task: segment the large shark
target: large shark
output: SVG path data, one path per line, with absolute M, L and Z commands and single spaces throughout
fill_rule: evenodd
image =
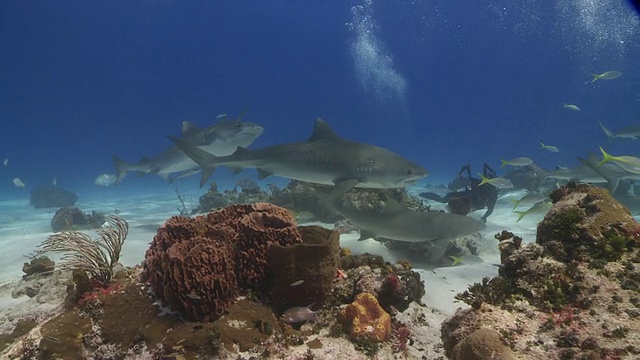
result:
M 337 196 L 354 187 L 375 188 L 393 188 L 404 187 L 428 175 L 426 170 L 390 151 L 376 146 L 346 140 L 337 135 L 324 120 L 317 119 L 311 137 L 306 141 L 282 144 L 256 150 L 248 150 L 241 147 L 233 154 L 229 156 L 217 157 L 200 149 L 184 140 L 170 137 L 172 141 L 203 169 L 200 186 L 204 185 L 215 168 L 222 165 L 236 169 L 257 168 L 260 180 L 272 174 L 279 176 L 297 180 L 320 184 L 335 185 L 332 195 Z
M 343 204 L 344 199 L 329 199 L 324 195 L 319 195 L 320 199 L 332 209 L 360 228 L 360 240 L 379 237 L 403 242 L 420 243 L 427 243 L 431 248 L 429 261 L 434 262 L 439 261 L 446 250 L 448 244 L 452 240 L 475 233 L 485 228 L 485 223 L 467 216 L 441 212 L 435 212 L 415 211 L 405 208 L 394 200 L 388 199 L 386 206 L 382 209 L 374 209 L 366 207 L 359 209 L 352 206 Z
M 475 233 L 485 228 L 485 223 L 467 216 L 441 212 L 419 211 L 414 211 L 403 207 L 398 203 L 392 200 L 388 201 L 387 206 L 383 209 L 372 209 L 365 207 L 360 209 L 342 204 L 342 200 L 324 200 L 332 209 L 342 215 L 360 228 L 360 240 L 379 237 L 406 242 L 431 242 L 441 240 L 450 240 Z
M 254 123 L 243 121 L 238 118 L 234 120 L 223 120 L 201 129 L 189 121 L 183 121 L 181 140 L 189 145 L 216 156 L 223 156 L 232 154 L 239 147 L 245 147 L 251 144 L 263 132 L 264 128 Z M 195 173 L 199 166 L 177 147 L 173 146 L 153 158 L 143 157 L 138 164 L 127 163 L 114 155 L 112 160 L 117 171 L 116 183 L 120 182 L 127 172 L 135 171 L 141 174 L 154 173 L 166 179 L 173 180 L 168 177 L 173 173 L 179 173 L 178 178 Z
M 640 139 L 640 125 L 629 126 L 618 131 L 614 132 L 605 127 L 602 122 L 598 122 L 600 126 L 605 133 L 611 142 L 615 138 Z

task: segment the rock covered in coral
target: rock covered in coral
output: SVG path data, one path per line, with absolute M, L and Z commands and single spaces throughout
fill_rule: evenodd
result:
M 24 262 L 22 270 L 25 274 L 23 277 L 24 278 L 34 274 L 45 273 L 52 272 L 55 268 L 55 262 L 45 256 L 43 256 L 36 258 L 32 259 L 29 263 Z
M 36 208 L 47 208 L 66 207 L 73 206 L 78 199 L 77 195 L 74 192 L 60 188 L 56 186 L 39 186 L 30 191 L 30 204 Z
M 319 307 L 323 305 L 326 297 L 330 295 L 337 265 L 339 250 L 339 233 L 316 226 L 301 226 L 297 228 L 302 235 L 303 243 L 286 246 L 274 244 L 269 248 L 269 269 L 273 275 L 269 287 L 270 299 L 277 310 L 282 311 L 295 306 L 306 306 L 310 304 Z
M 588 261 L 592 259 L 618 260 L 627 249 L 631 236 L 637 234 L 640 229 L 627 208 L 612 198 L 607 190 L 584 184 L 571 183 L 552 192 L 550 196 L 554 204 L 538 227 L 536 242 L 544 247 L 548 255 L 560 261 L 567 262 L 572 260 L 583 261 Z
M 86 214 L 76 207 L 65 207 L 57 210 L 51 221 L 52 232 L 56 232 L 74 230 L 93 229 L 98 228 L 104 224 L 106 219 L 104 214 L 94 211 L 90 214 Z
M 482 328 L 475 331 L 457 344 L 453 350 L 450 359 L 453 360 L 513 360 L 514 358 L 508 346 L 503 341 L 500 335 L 496 330 L 487 328 Z
M 199 198 L 200 209 L 199 210 L 203 212 L 207 212 L 215 209 L 224 207 L 230 204 L 230 201 L 226 198 L 224 194 L 219 191 L 216 183 L 211 181 L 209 190 Z
M 555 204 L 540 224 L 536 243 L 524 245 L 514 234 L 504 233 L 497 236 L 501 241 L 500 248 L 503 252 L 498 276 L 473 285 L 455 298 L 472 305 L 471 309 L 461 310 L 442 324 L 442 336 L 446 353 L 450 356 L 455 347 L 481 326 L 497 329 L 501 339 L 509 344 L 516 358 L 584 359 L 637 358 L 640 354 L 640 289 L 640 253 L 638 245 L 638 225 L 618 202 L 605 191 L 586 185 L 571 184 L 551 194 Z
M 346 327 L 349 333 L 352 338 L 366 338 L 377 342 L 381 342 L 386 340 L 391 330 L 391 317 L 380 305 L 374 295 L 370 293 L 361 293 L 356 296 L 353 302 L 345 307 L 340 313 L 338 319 L 342 325 Z
M 259 293 L 265 292 L 267 284 L 267 267 L 269 248 L 273 243 L 285 246 L 303 242 L 296 226 L 295 221 L 286 209 L 267 203 L 256 203 L 248 205 L 235 205 L 194 218 L 174 217 L 170 219 L 160 228 L 145 256 L 145 267 L 143 276 L 151 285 L 155 292 L 175 310 L 181 310 L 189 320 L 210 321 L 222 315 L 226 308 L 234 302 L 240 290 L 253 290 Z
M 280 188 L 275 185 L 269 185 L 269 189 L 271 193 L 269 201 L 275 204 L 294 210 L 299 213 L 302 212 L 310 212 L 320 221 L 332 223 L 343 218 L 321 202 L 316 195 L 318 189 L 326 191 L 330 191 L 331 187 L 323 185 L 314 184 L 292 180 L 284 188 Z

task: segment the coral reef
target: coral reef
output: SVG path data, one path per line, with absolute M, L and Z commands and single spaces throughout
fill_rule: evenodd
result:
M 640 337 L 631 334 L 640 334 L 639 310 L 640 302 L 640 253 L 638 245 L 639 226 L 624 208 L 604 190 L 587 185 L 569 184 L 551 193 L 554 205 L 539 225 L 536 243 L 523 245 L 521 239 L 507 231 L 495 236 L 500 241 L 501 263 L 498 276 L 475 284 L 456 298 L 469 304 L 473 308 L 461 310 L 442 324 L 442 337 L 446 353 L 453 358 L 454 349 L 479 328 L 492 328 L 497 330 L 501 341 L 508 343 L 515 358 L 553 358 L 563 359 L 636 358 L 640 352 Z
M 22 270 L 25 274 L 23 278 L 36 274 L 47 273 L 52 272 L 55 268 L 55 262 L 50 259 L 46 256 L 42 256 L 40 257 L 31 259 L 29 263 L 24 262 Z
M 473 332 L 454 347 L 450 359 L 453 360 L 510 360 L 514 359 L 510 349 L 503 341 L 499 333 L 492 329 L 486 328 L 482 328 Z
M 280 312 L 295 306 L 304 306 L 312 304 L 317 307 L 321 307 L 324 303 L 326 297 L 330 295 L 336 271 L 339 252 L 339 233 L 316 226 L 301 226 L 297 228 L 301 234 L 303 242 L 299 244 L 284 246 L 273 244 L 269 250 L 269 270 L 272 275 L 270 278 L 269 297 L 274 307 Z
M 256 203 L 249 205 L 235 205 L 194 218 L 174 217 L 170 219 L 160 228 L 145 256 L 145 268 L 143 277 L 148 280 L 158 296 L 168 303 L 173 310 L 178 310 L 191 320 L 204 321 L 216 320 L 233 303 L 241 289 L 255 291 L 259 294 L 265 294 L 267 285 L 267 267 L 270 245 L 275 244 L 286 246 L 303 242 L 296 226 L 295 221 L 286 209 L 267 203 Z
M 64 207 L 57 210 L 51 221 L 51 227 L 53 232 L 67 231 L 72 230 L 82 230 L 99 228 L 105 221 L 105 215 L 101 213 L 94 211 L 90 214 L 86 214 L 76 207 Z
M 386 340 L 390 333 L 391 329 L 391 316 L 385 311 L 384 311 L 373 294 L 369 293 L 361 293 L 356 296 L 354 301 L 342 310 L 339 315 L 338 320 L 346 327 L 353 338 L 366 338 L 378 342 Z
M 41 208 L 72 207 L 78 199 L 77 195 L 74 192 L 60 188 L 56 186 L 39 186 L 31 190 L 30 195 L 30 204 L 36 208 Z
M 270 204 L 258 203 L 249 205 L 236 205 L 195 218 L 172 217 L 160 228 L 147 252 L 144 265 L 126 269 L 118 264 L 113 266 L 109 284 L 95 288 L 86 272 L 57 270 L 46 276 L 30 275 L 15 290 L 16 296 L 35 296 L 25 301 L 38 302 L 48 298 L 53 284 L 57 301 L 47 313 L 28 323 L 28 318 L 11 315 L 0 319 L 1 329 L 7 336 L 0 336 L 0 358 L 67 359 L 89 358 L 112 359 L 200 358 L 205 359 L 292 359 L 334 358 L 339 355 L 355 360 L 373 358 L 441 358 L 442 352 L 433 330 L 444 316 L 416 303 L 424 294 L 424 284 L 408 262 L 386 263 L 382 257 L 368 254 L 354 255 L 339 246 L 339 232 L 313 226 L 297 227 L 289 210 Z M 311 321 L 292 324 L 276 316 L 287 306 L 312 304 Z
M 84 273 L 96 286 L 107 286 L 111 281 L 115 272 L 115 267 L 118 262 L 121 250 L 128 233 L 128 223 L 122 218 L 112 215 L 104 218 L 108 225 L 97 229 L 99 239 L 94 240 L 89 235 L 74 231 L 65 231 L 51 235 L 39 245 L 39 249 L 29 256 L 33 258 L 40 257 L 44 254 L 50 252 L 63 254 L 60 268 Z
M 291 209 L 297 212 L 309 212 L 313 214 L 317 220 L 329 223 L 333 223 L 343 218 L 320 201 L 315 193 L 319 190 L 326 191 L 330 191 L 331 187 L 292 180 L 284 188 L 280 188 L 272 184 L 268 186 L 270 193 L 269 202 Z
M 211 182 L 210 187 L 206 193 L 202 195 L 199 199 L 200 208 L 198 210 L 202 212 L 207 212 L 215 209 L 224 207 L 230 204 L 230 200 L 222 193 L 218 189 L 216 182 Z

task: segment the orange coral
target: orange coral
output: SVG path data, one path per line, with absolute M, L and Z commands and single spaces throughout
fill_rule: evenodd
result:
M 383 342 L 388 336 L 391 329 L 391 317 L 379 304 L 375 296 L 370 293 L 360 293 L 355 298 L 354 302 L 350 304 L 340 312 L 338 319 L 349 331 L 351 336 L 355 338 L 360 337 L 366 337 L 377 342 Z

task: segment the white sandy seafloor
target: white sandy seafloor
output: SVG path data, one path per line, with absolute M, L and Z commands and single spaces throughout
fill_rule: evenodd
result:
M 497 274 L 499 259 L 495 234 L 506 229 L 522 237 L 525 242 L 535 241 L 535 229 L 541 217 L 526 217 L 516 224 L 517 216 L 511 212 L 512 208 L 511 198 L 520 198 L 524 192 L 502 194 L 494 212 L 488 219 L 487 226 L 482 232 L 482 262 L 464 263 L 450 267 L 439 267 L 413 262 L 414 269 L 419 272 L 425 282 L 426 294 L 422 299 L 428 309 L 412 307 L 400 315 L 408 322 L 413 319 L 413 340 L 431 349 L 437 348 L 440 341 L 440 323 L 449 315 L 453 314 L 457 308 L 467 306 L 454 300 L 454 296 L 484 277 L 492 277 Z M 43 318 L 59 305 L 61 299 L 42 296 L 31 298 L 26 296 L 12 297 L 12 292 L 22 275 L 22 264 L 29 259 L 23 256 L 32 251 L 51 234 L 50 222 L 56 209 L 34 209 L 29 205 L 28 192 L 23 199 L 0 201 L 0 325 L 0 334 L 12 332 L 16 320 L 28 313 L 37 319 Z M 143 262 L 145 252 L 156 233 L 156 229 L 168 218 L 177 214 L 180 204 L 172 187 L 150 189 L 140 192 L 109 188 L 100 188 L 89 194 L 78 193 L 80 198 L 76 205 L 84 212 L 99 211 L 109 214 L 117 210 L 119 216 L 128 221 L 130 226 L 129 235 L 122 251 L 121 263 L 129 267 Z M 381 255 L 388 261 L 393 262 L 402 259 L 402 255 L 390 251 L 385 245 L 372 239 L 357 242 L 358 233 L 342 234 L 341 246 L 350 248 L 353 254 L 368 252 Z M 417 312 L 412 317 L 411 313 L 416 311 L 426 315 L 420 324 L 416 324 Z M 408 189 L 411 194 L 416 194 L 426 189 L 417 186 Z M 479 219 L 485 210 L 481 210 L 468 215 Z M 200 193 L 186 194 L 196 203 Z M 432 204 L 434 208 L 442 208 L 442 204 Z M 430 351 L 425 350 L 421 355 L 428 355 Z M 324 358 L 331 358 L 330 354 L 324 354 Z M 411 358 L 419 354 L 407 354 Z M 333 224 L 322 224 L 329 227 Z

